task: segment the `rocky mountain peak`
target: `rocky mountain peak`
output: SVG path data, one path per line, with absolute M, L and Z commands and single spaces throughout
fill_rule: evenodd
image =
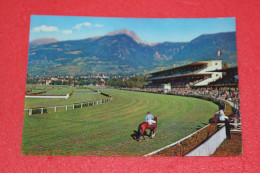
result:
M 39 45 L 53 43 L 58 42 L 58 40 L 54 38 L 39 38 L 41 39 L 37 39 L 30 41 L 30 44 Z
M 116 30 L 107 34 L 107 36 L 111 36 L 121 34 L 125 34 L 131 37 L 135 41 L 138 43 L 143 44 L 150 45 L 150 44 L 146 42 L 141 40 L 136 33 L 125 28 L 124 28 L 120 30 Z

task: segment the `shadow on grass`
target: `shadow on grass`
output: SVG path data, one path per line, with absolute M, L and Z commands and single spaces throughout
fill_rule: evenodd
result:
M 133 140 L 139 141 L 137 140 L 140 134 L 141 133 L 135 130 L 133 130 L 133 134 L 129 135 L 133 138 Z M 144 138 L 146 136 L 150 137 L 149 136 L 145 130 L 144 134 Z M 141 136 L 140 140 L 142 138 Z

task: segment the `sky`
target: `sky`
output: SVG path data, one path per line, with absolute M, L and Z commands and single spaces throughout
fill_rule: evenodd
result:
M 41 38 L 54 38 L 60 41 L 85 39 L 86 38 L 105 35 L 116 30 L 120 30 L 124 28 L 135 32 L 141 40 L 150 43 L 155 43 L 168 41 L 171 42 L 188 42 L 197 37 L 203 34 L 207 34 L 236 31 L 235 18 L 188 18 L 190 19 L 172 18 L 121 18 L 99 17 L 58 16 L 43 15 L 32 15 L 30 23 L 30 41 Z

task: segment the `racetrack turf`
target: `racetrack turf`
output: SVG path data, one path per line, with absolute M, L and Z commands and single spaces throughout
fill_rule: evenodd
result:
M 31 116 L 24 114 L 24 123 L 22 145 L 22 154 L 45 155 L 55 155 L 100 156 L 141 156 L 172 143 L 192 133 L 198 129 L 208 123 L 208 119 L 214 115 L 214 112 L 218 110 L 218 106 L 211 102 L 199 99 L 185 97 L 166 95 L 147 93 L 118 90 L 104 90 L 104 92 L 113 96 L 113 101 L 96 106 L 85 107 L 67 111 L 62 111 L 54 113 L 51 112 L 43 115 L 35 114 Z M 147 111 L 150 111 L 153 115 L 158 117 L 158 123 L 156 131 L 156 135 L 154 139 L 149 139 L 146 135 L 146 140 L 135 141 L 131 136 L 137 128 L 140 123 L 143 122 Z

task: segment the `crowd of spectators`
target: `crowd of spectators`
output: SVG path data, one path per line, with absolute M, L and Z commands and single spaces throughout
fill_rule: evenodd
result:
M 237 105 L 238 103 L 239 105 L 239 89 L 234 87 L 222 87 L 216 88 L 210 87 L 207 87 L 203 88 L 174 88 L 171 90 L 167 92 L 170 93 L 178 95 L 198 95 L 207 96 L 212 98 L 216 98 L 229 101 L 232 102 Z

